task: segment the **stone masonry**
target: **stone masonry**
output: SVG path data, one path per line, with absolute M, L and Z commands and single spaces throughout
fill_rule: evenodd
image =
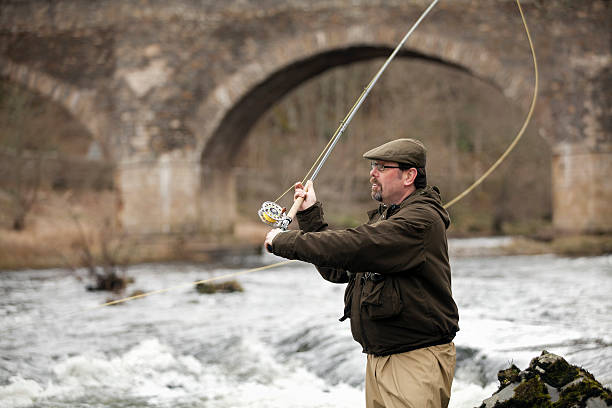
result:
M 121 194 L 120 220 L 133 233 L 163 233 L 231 230 L 235 214 L 234 154 L 255 122 L 273 103 L 302 82 L 334 66 L 387 55 L 429 3 L 423 0 L 283 0 L 193 0 L 161 1 L 6 0 L 0 3 L 0 75 L 58 102 L 80 120 L 117 163 L 116 182 Z M 558 230 L 572 232 L 612 232 L 612 138 L 611 12 L 610 1 L 523 0 L 523 7 L 532 33 L 540 67 L 539 101 L 532 124 L 553 148 L 554 224 Z M 401 57 L 420 58 L 458 68 L 493 85 L 526 111 L 532 98 L 534 78 L 529 47 L 514 0 L 442 0 L 409 40 Z

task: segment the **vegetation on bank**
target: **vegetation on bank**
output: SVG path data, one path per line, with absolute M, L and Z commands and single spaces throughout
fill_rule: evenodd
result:
M 111 264 L 99 239 L 104 235 L 100 230 L 103 220 L 98 218 L 105 201 L 113 202 L 113 195 L 100 199 L 100 195 L 84 196 L 72 199 L 84 201 L 76 207 L 81 210 L 82 232 L 59 205 L 59 198 L 48 197 L 43 205 L 38 203 L 32 214 L 29 224 L 24 231 L 1 230 L 0 235 L 0 270 L 13 270 L 35 268 L 86 268 L 90 265 L 102 266 Z M 115 248 L 117 256 L 115 262 L 117 266 L 150 262 L 187 261 L 202 262 L 214 262 L 228 254 L 253 253 L 259 250 L 268 227 L 256 221 L 240 221 L 233 237 L 181 236 L 140 236 L 128 237 L 120 236 L 109 238 L 105 249 Z M 508 255 L 553 253 L 563 256 L 594 256 L 612 253 L 612 236 L 596 235 L 592 236 L 571 236 L 545 240 L 540 237 L 517 236 L 508 244 L 498 249 L 496 253 Z M 91 244 L 86 250 L 83 244 L 83 232 Z M 459 233 L 459 237 L 469 237 L 473 235 Z
M 608 235 L 580 235 L 578 236 L 570 236 L 555 238 L 551 245 L 553 252 L 560 255 L 573 257 L 584 256 L 594 256 L 606 254 L 612 254 L 612 236 Z

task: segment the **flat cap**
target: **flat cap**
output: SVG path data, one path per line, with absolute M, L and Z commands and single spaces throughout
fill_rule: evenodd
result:
M 363 154 L 364 159 L 376 160 L 391 161 L 403 164 L 407 164 L 416 168 L 424 168 L 426 165 L 426 149 L 422 142 L 409 138 L 401 138 L 389 142 L 370 150 Z

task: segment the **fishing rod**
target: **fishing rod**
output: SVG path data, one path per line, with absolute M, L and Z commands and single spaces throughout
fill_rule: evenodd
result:
M 317 166 L 309 180 L 314 181 L 322 167 L 351 121 L 354 116 L 384 71 L 417 27 L 438 2 L 440 0 L 433 0 L 429 6 L 422 14 L 405 35 L 370 82 L 366 87 L 332 136 L 330 140 L 314 163 L 302 182 L 304 184 L 315 166 Z M 288 212 L 276 202 L 281 198 L 289 191 L 291 190 L 292 186 L 281 195 L 277 200 L 264 202 L 258 213 L 262 222 L 272 227 L 279 228 L 283 230 L 287 230 L 289 225 L 295 216 L 304 199 L 302 196 L 297 198 Z

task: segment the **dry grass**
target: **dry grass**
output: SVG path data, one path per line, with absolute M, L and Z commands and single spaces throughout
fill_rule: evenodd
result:
M 173 259 L 174 246 L 168 243 L 168 239 L 155 241 L 149 240 L 139 240 L 132 237 L 124 237 L 118 232 L 112 231 L 115 218 L 116 195 L 112 191 L 63 194 L 50 191 L 43 191 L 41 200 L 36 204 L 28 218 L 24 231 L 13 231 L 7 224 L 0 226 L 0 270 L 10 270 L 30 268 L 73 267 L 83 266 L 84 262 L 82 258 L 85 239 L 95 261 L 101 261 L 103 257 L 103 245 L 114 248 L 119 263 L 132 263 Z
M 91 193 L 83 193 L 71 196 L 43 190 L 41 197 L 26 220 L 26 228 L 22 231 L 14 231 L 7 225 L 2 225 L 0 232 L 0 269 L 12 269 L 54 267 L 64 266 L 78 247 L 82 234 L 71 213 L 77 217 L 83 228 L 83 233 L 89 237 L 93 236 L 106 216 L 110 213 L 114 199 L 113 192 Z
M 578 235 L 556 238 L 552 243 L 552 248 L 554 252 L 560 255 L 572 257 L 583 256 L 597 256 L 601 255 L 612 254 L 612 235 Z
M 270 228 L 257 220 L 254 216 L 238 220 L 234 234 L 222 239 L 203 236 L 151 236 L 125 237 L 118 233 L 109 234 L 108 220 L 115 220 L 116 195 L 112 191 L 75 193 L 70 195 L 45 190 L 33 210 L 23 231 L 12 231 L 7 221 L 10 217 L 0 217 L 0 270 L 16 270 L 20 269 L 83 266 L 82 247 L 84 237 L 89 241 L 94 260 L 102 262 L 102 239 L 110 240 L 105 243 L 117 248 L 117 259 L 120 264 L 182 260 L 204 262 L 215 261 L 224 254 L 223 248 L 232 248 L 236 251 L 251 251 L 261 245 Z M 556 253 L 562 256 L 591 256 L 612 253 L 612 236 L 571 236 L 561 237 L 549 242 L 517 237 L 510 244 L 498 250 L 503 255 Z M 3 211 L 6 216 L 6 206 Z
M 550 244 L 545 242 L 531 239 L 524 237 L 517 236 L 513 238 L 511 244 L 504 247 L 504 255 L 531 255 L 548 254 L 553 252 Z
M 41 200 L 36 204 L 28 218 L 25 230 L 17 231 L 10 229 L 10 217 L 0 218 L 0 270 L 11 270 L 62 267 L 81 267 L 87 263 L 83 258 L 83 242 L 84 238 L 96 265 L 105 263 L 103 249 L 115 251 L 115 258 L 119 264 L 132 264 L 148 262 L 185 261 L 205 262 L 216 261 L 226 253 L 243 252 L 253 252 L 253 248 L 262 245 L 266 234 L 270 228 L 254 219 L 246 219 L 238 221 L 233 236 L 213 237 L 204 235 L 174 236 L 165 235 L 125 236 L 118 229 L 113 229 L 112 220 L 115 220 L 116 194 L 110 191 L 63 194 L 51 191 L 43 191 Z M 11 210 L 6 206 L 1 206 L 5 215 Z

